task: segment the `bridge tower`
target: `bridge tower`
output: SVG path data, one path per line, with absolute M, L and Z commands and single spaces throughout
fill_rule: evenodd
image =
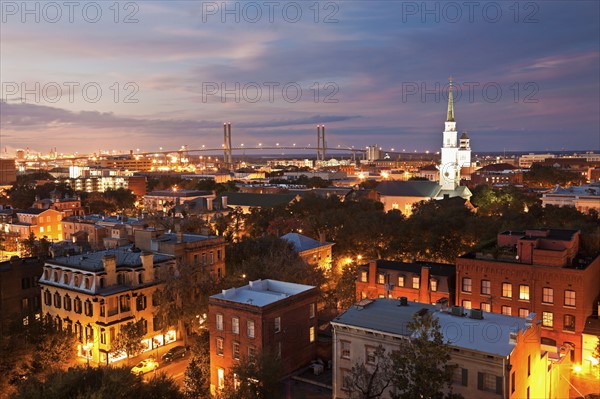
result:
M 325 129 L 325 125 L 317 125 L 317 137 L 318 141 L 317 146 L 317 160 L 325 161 L 326 153 Z
M 223 160 L 224 164 L 229 167 L 233 168 L 232 154 L 231 139 L 231 123 L 224 123 L 224 138 L 223 151 L 224 155 Z

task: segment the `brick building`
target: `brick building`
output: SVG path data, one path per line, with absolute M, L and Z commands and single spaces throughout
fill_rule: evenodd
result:
M 60 212 L 52 209 L 47 209 L 31 208 L 29 209 L 16 211 L 17 220 L 8 226 L 11 231 L 19 234 L 20 239 L 27 239 L 32 232 L 38 240 L 44 238 L 50 241 L 59 241 L 63 239 L 62 230 L 62 223 L 61 225 L 62 216 Z
M 495 164 L 490 164 L 478 169 L 471 174 L 470 186 L 474 187 L 478 185 L 483 184 L 490 186 L 503 185 L 519 185 L 523 184 L 523 172 L 518 168 L 513 165 L 506 163 L 499 163 Z
M 231 288 L 209 298 L 208 326 L 210 334 L 210 366 L 211 370 L 210 385 L 213 393 L 222 388 L 229 369 L 241 358 L 250 358 L 261 353 L 274 353 L 282 359 L 281 377 L 307 364 L 316 357 L 317 346 L 316 337 L 318 327 L 316 309 L 319 292 L 316 287 L 272 280 L 257 280 L 238 288 Z
M 467 308 L 471 307 L 502 314 L 524 316 L 534 311 L 542 322 L 542 344 L 546 350 L 556 352 L 562 347 L 567 346 L 573 347 L 572 355 L 575 362 L 582 362 L 582 333 L 586 319 L 593 313 L 596 299 L 600 293 L 600 255 L 594 259 L 583 259 L 578 256 L 580 231 L 573 230 L 540 229 L 541 230 L 509 231 L 498 234 L 497 245 L 457 258 L 456 265 L 457 303 Z
M 424 262 L 416 262 L 408 263 L 397 261 L 376 260 L 360 268 L 356 288 L 356 297 L 362 299 L 367 298 L 371 299 L 388 297 L 393 298 L 405 297 L 411 301 L 433 304 L 445 297 L 450 305 L 454 304 L 455 294 L 455 265 Z
M 14 257 L 10 261 L 0 262 L 0 337 L 5 335 L 9 330 L 11 323 L 16 322 L 28 325 L 30 318 L 40 314 L 41 310 L 40 293 L 38 282 L 39 277 L 42 273 L 44 262 L 36 258 L 22 258 Z
M 14 159 L 0 159 L 0 185 L 9 185 L 13 183 L 17 180 L 16 177 L 16 165 Z
M 281 238 L 291 243 L 294 249 L 303 260 L 309 264 L 314 265 L 321 265 L 323 264 L 329 266 L 332 259 L 332 248 L 334 243 L 325 241 L 324 233 L 318 241 L 298 233 L 289 233 L 282 236 Z

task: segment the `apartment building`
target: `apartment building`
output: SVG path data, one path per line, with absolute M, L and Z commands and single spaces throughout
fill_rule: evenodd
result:
M 31 208 L 29 209 L 16 211 L 17 220 L 9 224 L 9 231 L 19 234 L 19 239 L 27 239 L 32 232 L 38 240 L 44 238 L 50 241 L 59 241 L 63 239 L 61 221 L 63 216 L 59 211 L 52 209 L 47 209 Z
M 429 313 L 438 320 L 444 340 L 448 342 L 452 350 L 449 364 L 456 365 L 452 389 L 466 398 L 488 399 L 559 398 L 568 397 L 569 389 L 556 374 L 561 371 L 564 377 L 569 378 L 569 356 L 552 359 L 549 354 L 540 350 L 540 329 L 533 313 L 525 318 L 488 313 L 475 310 L 467 311 L 459 306 L 443 309 L 432 305 L 408 301 L 404 298 L 400 299 L 379 298 L 362 300 L 331 322 L 333 329 L 333 399 L 349 398 L 351 393 L 346 383 L 351 369 L 358 364 L 365 364 L 368 370 L 375 367 L 374 351 L 381 345 L 388 354 L 404 345 L 409 345 L 413 331 L 407 327 L 414 317 Z M 389 387 L 383 398 L 394 388 Z
M 238 288 L 231 288 L 209 298 L 208 326 L 210 334 L 210 366 L 211 370 L 210 385 L 213 393 L 224 387 L 224 381 L 231 367 L 242 358 L 251 358 L 260 353 L 273 353 L 280 357 L 282 362 L 281 376 L 283 376 L 305 365 L 316 358 L 317 345 L 316 341 L 317 325 L 316 305 L 319 293 L 316 287 L 273 280 L 257 280 Z
M 141 322 L 145 332 L 143 342 L 145 350 L 151 350 L 176 340 L 177 334 L 175 327 L 166 329 L 155 317 L 157 306 L 153 299 L 154 292 L 161 286 L 163 277 L 175 268 L 175 261 L 172 256 L 125 249 L 116 249 L 66 257 L 59 257 L 46 261 L 39 283 L 42 291 L 42 314 L 58 327 L 72 331 L 78 339 L 78 355 L 96 363 L 107 364 L 124 358 L 125 354 L 111 352 L 111 345 L 118 333 L 121 326 L 129 322 Z
M 314 265 L 324 264 L 327 265 L 331 264 L 333 242 L 326 242 L 324 235 L 318 241 L 298 233 L 292 233 L 284 234 L 281 238 L 291 243 L 294 249 L 303 260 L 309 264 Z
M 411 263 L 396 261 L 376 260 L 359 268 L 356 284 L 356 297 L 361 299 L 390 298 L 406 297 L 410 301 L 432 304 L 443 300 L 450 305 L 454 305 L 455 293 L 455 276 L 456 270 L 455 265 L 416 261 Z
M 542 342 L 547 350 L 556 352 L 561 347 L 567 345 L 573 348 L 572 361 L 579 363 L 582 359 L 582 333 L 587 316 L 592 315 L 600 290 L 600 255 L 594 259 L 580 257 L 578 253 L 579 248 L 580 232 L 576 230 L 544 229 L 506 232 L 498 234 L 497 244 L 473 253 L 467 254 L 456 259 L 456 286 L 457 303 L 467 308 L 479 308 L 485 311 L 523 317 L 533 311 L 540 316 Z

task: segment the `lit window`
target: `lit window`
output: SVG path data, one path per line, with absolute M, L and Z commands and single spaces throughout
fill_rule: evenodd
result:
M 413 290 L 414 289 L 419 289 L 420 287 L 420 277 L 416 276 L 415 275 L 412 279 Z
M 223 389 L 224 387 L 225 373 L 224 369 L 220 368 L 218 370 L 218 389 Z
M 216 328 L 218 331 L 222 331 L 223 329 L 223 315 L 221 314 L 216 314 Z
M 522 300 L 529 300 L 529 286 L 527 285 L 520 285 L 519 290 L 519 299 Z
M 491 304 L 489 303 L 482 302 L 480 305 L 481 310 L 487 312 L 491 312 Z
M 542 312 L 542 326 L 547 327 L 553 327 L 553 313 L 551 312 Z
M 437 292 L 438 286 L 438 281 L 435 279 L 430 279 L 430 287 L 432 292 Z
M 481 294 L 484 295 L 490 295 L 491 293 L 491 282 L 488 280 L 482 280 L 481 283 Z
M 311 343 L 315 341 L 315 327 L 313 326 L 311 326 L 309 330 L 309 342 L 311 342 Z
M 239 318 L 237 317 L 232 317 L 232 333 L 235 334 L 239 334 Z
M 281 319 L 280 317 L 276 317 L 274 320 L 274 331 L 275 333 L 279 333 L 281 330 Z
M 466 309 L 471 309 L 472 305 L 471 301 L 469 300 L 463 300 L 462 302 L 462 306 Z
M 553 299 L 553 288 L 546 287 L 544 288 L 543 289 L 543 295 L 542 302 L 544 303 L 553 304 L 554 300 Z
M 224 342 L 222 338 L 216 338 L 216 354 L 220 356 L 224 356 L 223 355 Z
M 368 282 L 368 275 L 367 271 L 361 271 L 361 282 L 365 282 L 364 283 Z
M 398 287 L 404 287 L 405 283 L 405 277 L 403 276 L 399 276 L 398 279 Z
M 570 306 L 575 307 L 576 302 L 575 301 L 576 296 L 575 295 L 575 291 L 569 290 L 565 290 L 565 298 L 564 305 L 566 306 Z
M 309 318 L 314 318 L 315 316 L 316 311 L 316 307 L 315 303 L 311 303 L 309 306 Z
M 383 274 L 378 274 L 377 277 L 377 284 L 385 284 L 385 275 Z
M 502 306 L 501 311 L 503 315 L 508 315 L 508 316 L 512 315 L 512 310 L 510 306 Z
M 574 331 L 575 329 L 575 316 L 569 314 L 565 314 L 564 316 L 563 325 L 563 329 L 566 331 Z
M 255 336 L 255 324 L 253 320 L 248 320 L 247 323 L 247 336 L 250 338 L 254 338 Z
M 512 298 L 512 285 L 509 283 L 502 283 L 502 297 L 508 298 Z
M 529 310 L 524 308 L 519 308 L 519 317 L 524 318 L 526 318 L 529 314 Z
M 463 278 L 462 281 L 462 291 L 465 292 L 471 292 L 472 290 L 472 279 L 470 278 Z

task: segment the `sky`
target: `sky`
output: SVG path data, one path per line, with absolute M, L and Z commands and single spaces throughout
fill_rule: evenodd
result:
M 89 153 L 105 150 L 124 151 L 211 147 L 221 147 L 223 122 L 232 123 L 232 146 L 283 145 L 316 146 L 316 124 L 325 124 L 327 146 L 364 148 L 369 145 L 413 151 L 439 151 L 447 106 L 448 78 L 453 77 L 457 130 L 467 130 L 474 151 L 600 150 L 600 1 L 474 1 L 289 1 L 164 1 L 28 2 L 0 1 L 0 145 L 4 156 L 22 147 L 47 154 L 52 147 L 63 153 Z

